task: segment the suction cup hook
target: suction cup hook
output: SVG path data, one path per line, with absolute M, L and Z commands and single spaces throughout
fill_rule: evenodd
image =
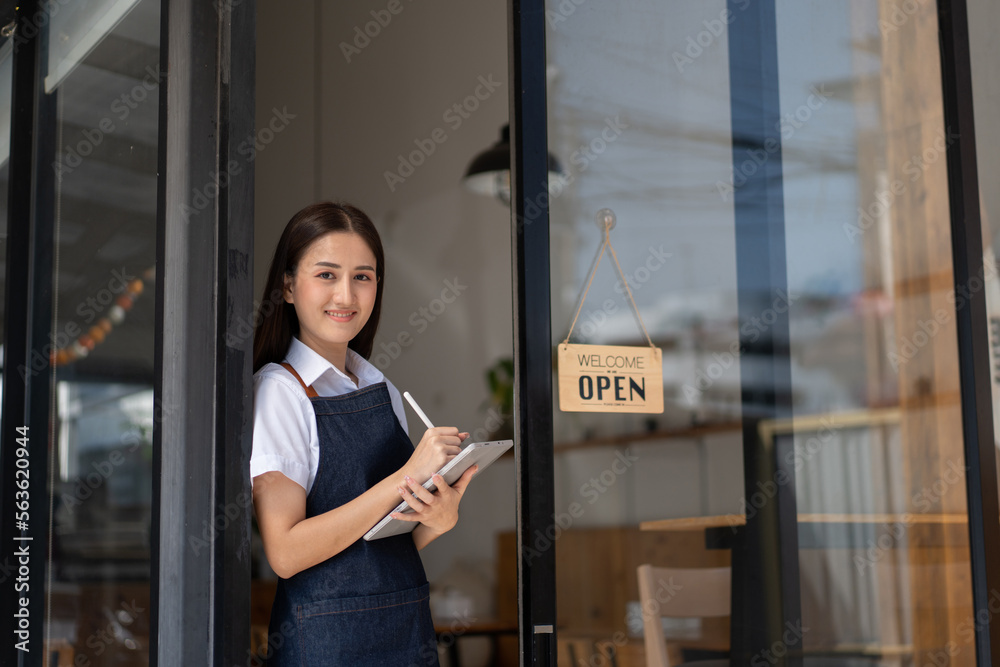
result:
M 616 214 L 609 208 L 603 208 L 597 212 L 597 222 L 598 226 L 602 231 L 609 232 L 616 226 Z

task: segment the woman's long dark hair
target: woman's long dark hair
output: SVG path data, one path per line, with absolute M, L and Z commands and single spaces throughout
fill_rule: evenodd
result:
M 293 216 L 287 224 L 278 242 L 269 270 L 262 300 L 258 312 L 259 321 L 255 329 L 253 369 L 254 373 L 267 363 L 279 363 L 284 359 L 293 335 L 299 335 L 299 322 L 293 305 L 283 300 L 285 277 L 295 275 L 299 261 L 314 241 L 330 233 L 349 232 L 358 234 L 370 248 L 376 258 L 376 297 L 371 315 L 363 328 L 349 343 L 349 347 L 368 360 L 379 323 L 384 282 L 384 253 L 379 234 L 367 215 L 353 205 L 337 202 L 322 202 L 305 207 Z

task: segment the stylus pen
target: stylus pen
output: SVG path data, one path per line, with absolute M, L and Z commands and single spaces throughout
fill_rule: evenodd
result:
M 423 411 L 416 402 L 410 393 L 408 391 L 403 393 L 404 398 L 408 401 L 410 405 L 429 430 L 435 427 L 434 426 Z

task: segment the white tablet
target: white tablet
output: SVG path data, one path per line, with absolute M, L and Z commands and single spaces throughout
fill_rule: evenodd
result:
M 453 485 L 465 471 L 473 465 L 479 465 L 476 476 L 514 445 L 512 439 L 470 444 L 438 471 L 448 485 Z M 363 536 L 368 541 L 410 532 L 414 530 L 418 523 L 394 519 L 389 513 Z M 403 500 L 392 512 L 412 513 L 414 511 Z M 437 489 L 431 478 L 422 485 L 432 492 Z

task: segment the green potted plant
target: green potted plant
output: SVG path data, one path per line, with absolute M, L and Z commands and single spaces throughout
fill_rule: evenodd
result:
M 485 377 L 489 393 L 489 398 L 486 405 L 487 411 L 487 428 L 490 432 L 489 440 L 513 439 L 514 434 L 513 413 L 514 368 L 513 358 L 505 357 L 500 359 L 486 370 Z

